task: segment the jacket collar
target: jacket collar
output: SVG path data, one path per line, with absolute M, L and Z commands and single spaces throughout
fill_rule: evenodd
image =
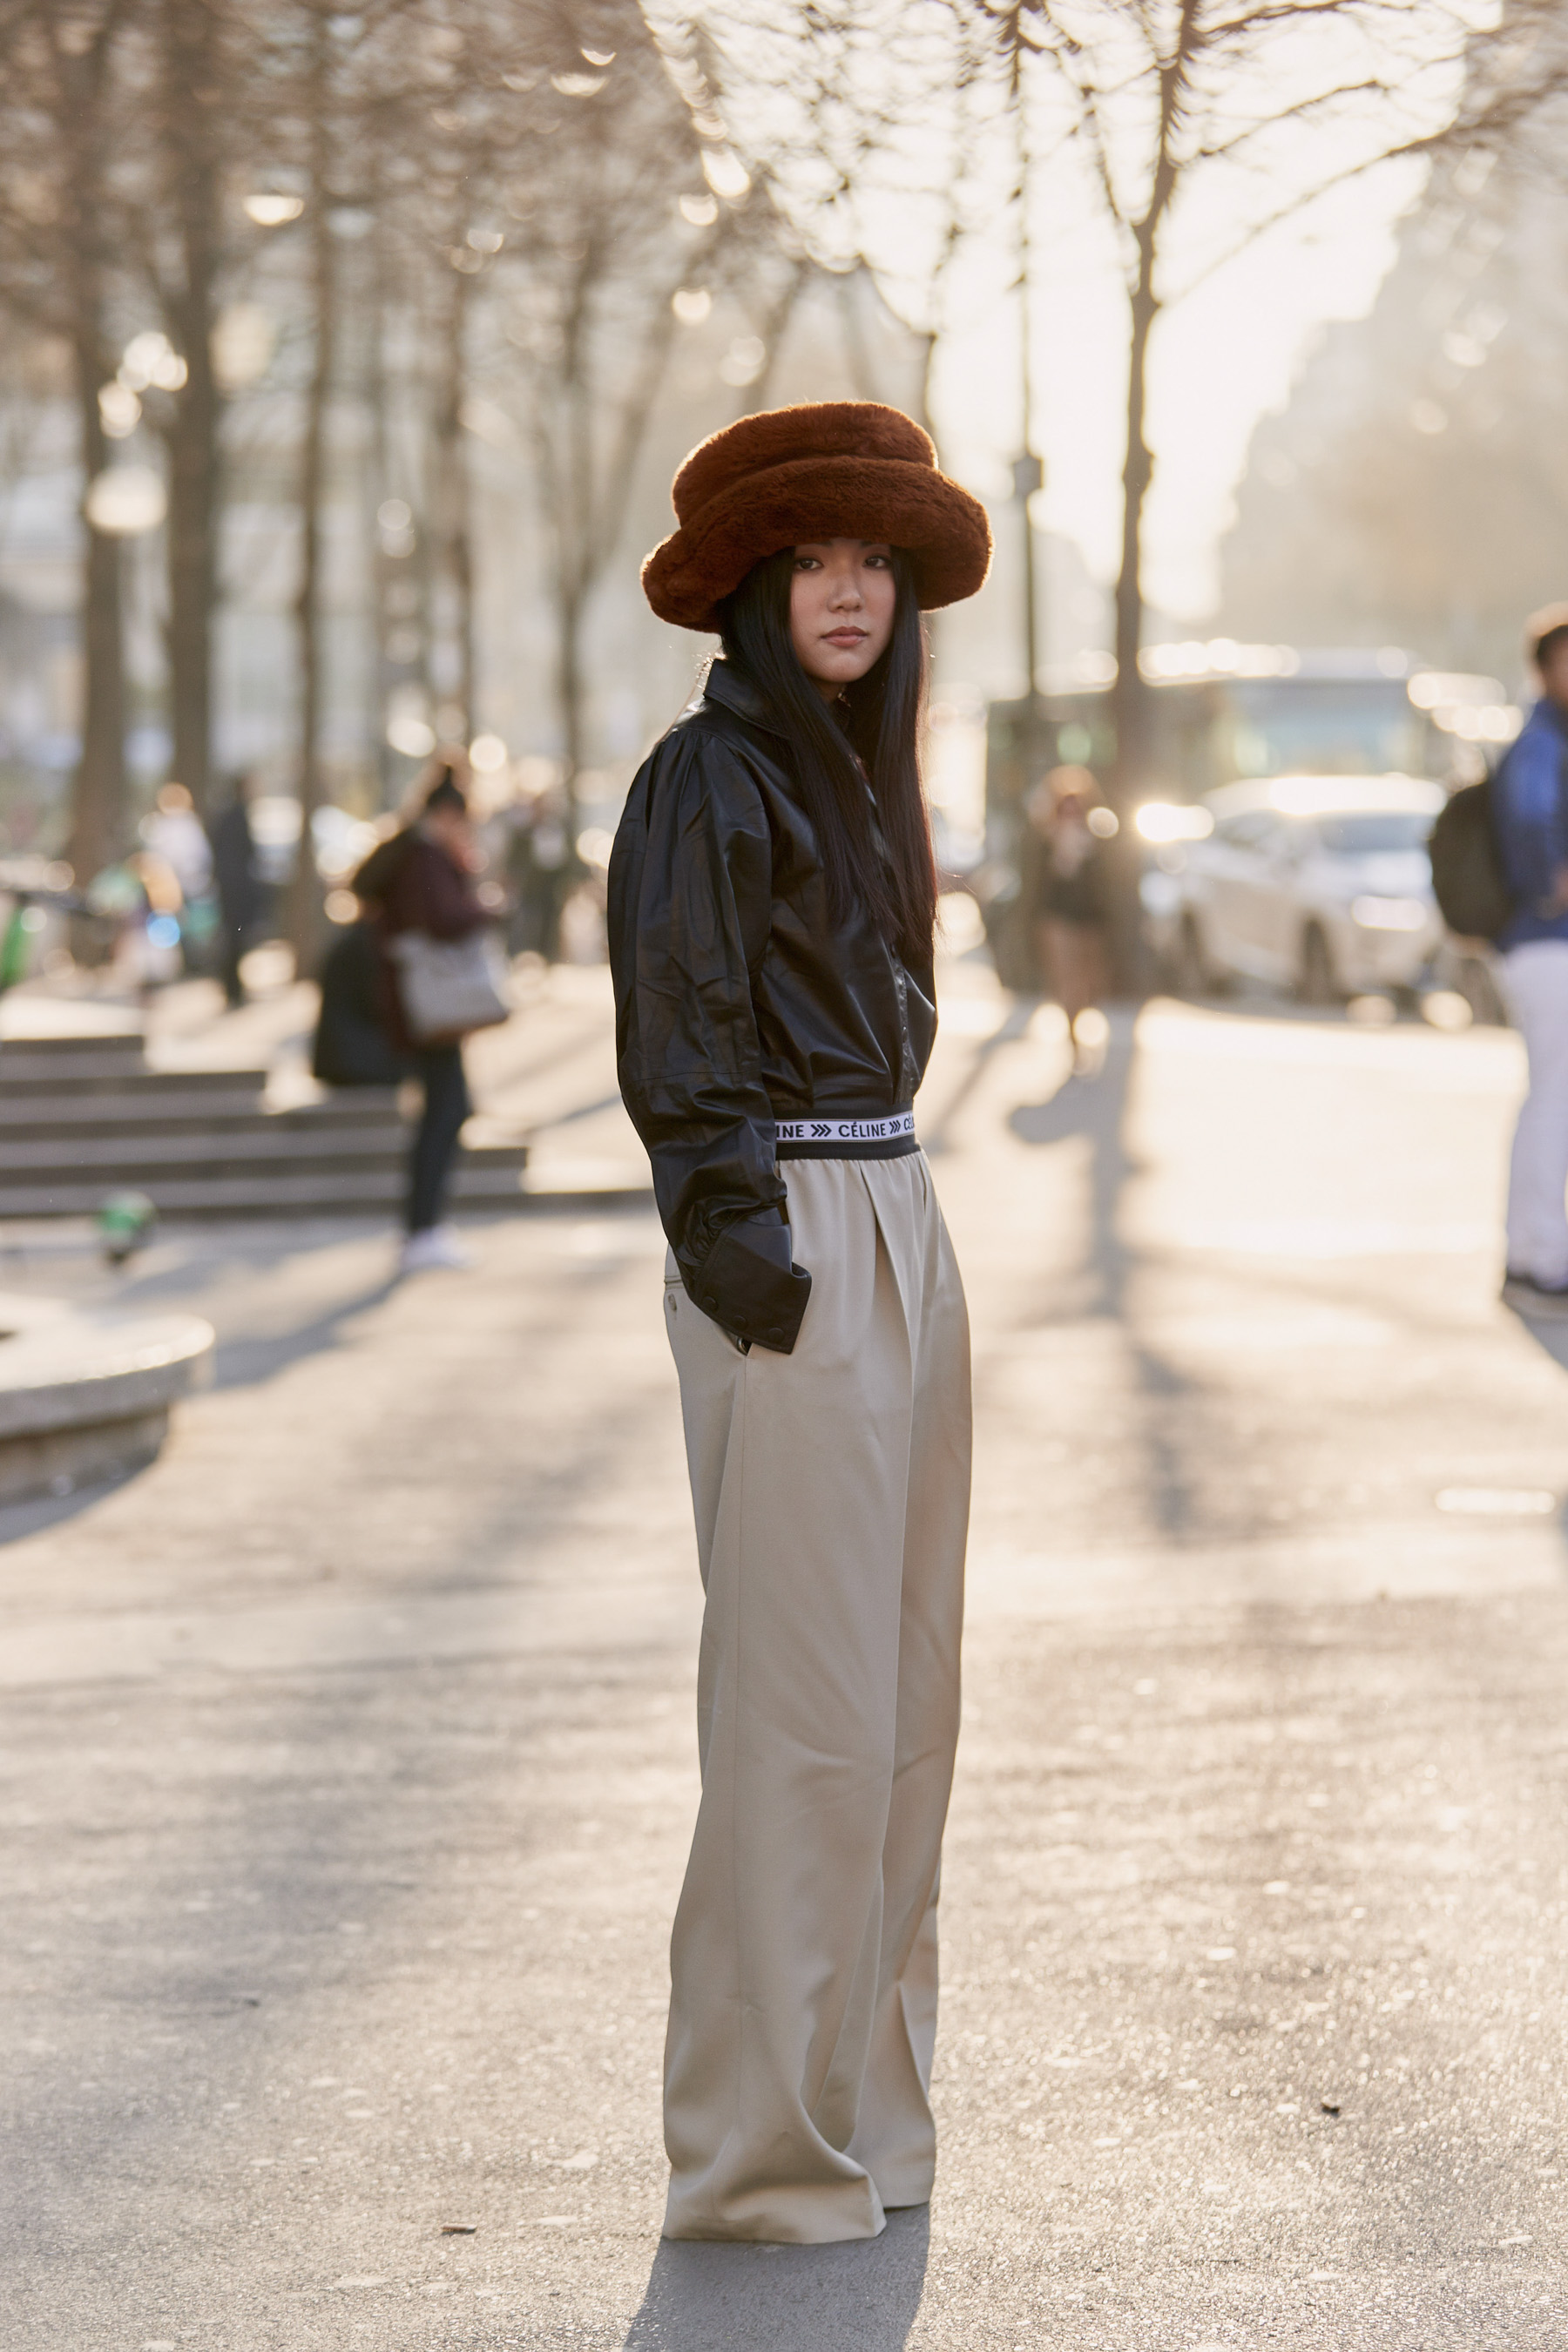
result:
M 700 698 L 716 704 L 750 723 L 787 740 L 787 733 L 752 683 L 721 656 L 714 656 L 702 687 Z

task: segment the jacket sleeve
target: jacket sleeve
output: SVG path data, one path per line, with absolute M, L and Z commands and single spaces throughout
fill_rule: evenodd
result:
M 762 798 L 739 753 L 721 739 L 689 727 L 665 740 L 635 781 L 616 837 L 609 875 L 610 953 L 616 996 L 618 1071 L 623 1099 L 651 1159 L 656 1201 L 686 1289 L 696 1304 L 738 1339 L 789 1352 L 799 1334 L 811 1277 L 792 1263 L 786 1192 L 777 1169 L 773 1115 L 763 1086 L 751 981 L 766 948 L 772 916 L 772 838 Z
M 1568 863 L 1568 823 L 1565 819 L 1563 777 L 1564 745 L 1557 727 L 1534 719 L 1526 728 L 1505 756 L 1494 797 L 1495 819 L 1506 878 L 1517 900 L 1532 907 L 1552 898 L 1559 868 Z

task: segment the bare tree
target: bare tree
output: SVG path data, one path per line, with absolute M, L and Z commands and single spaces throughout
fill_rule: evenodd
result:
M 222 404 L 214 365 L 213 341 L 222 267 L 225 166 L 232 164 L 238 60 L 232 55 L 236 34 L 219 0 L 160 0 L 156 27 L 160 149 L 157 170 L 170 234 L 149 239 L 171 343 L 185 371 L 183 383 L 172 387 L 164 436 L 167 451 L 170 709 L 174 770 L 205 814 L 210 796 L 213 737 L 212 638 L 216 596 Z
M 706 38 L 694 46 L 716 108 L 738 127 L 736 142 L 749 171 L 795 237 L 807 265 L 847 275 L 865 268 L 888 310 L 924 348 L 918 419 L 931 430 L 931 377 L 942 339 L 963 321 L 952 310 L 959 260 L 1007 199 L 1011 181 L 995 184 L 994 135 L 1005 124 L 1005 94 L 991 71 L 998 41 L 994 18 L 984 5 L 935 0 L 719 0 L 703 14 Z M 864 372 L 852 317 L 846 313 L 846 339 L 852 376 Z
M 1451 121 L 1469 27 L 1459 10 L 1437 0 L 1023 0 L 998 19 L 998 40 L 1021 104 L 1027 103 L 1031 52 L 1071 105 L 1071 125 L 1121 253 L 1128 307 L 1128 367 L 1123 450 L 1121 546 L 1114 595 L 1113 801 L 1126 811 L 1147 778 L 1152 704 L 1140 666 L 1144 607 L 1142 562 L 1145 511 L 1155 468 L 1147 420 L 1150 346 L 1163 309 L 1248 242 L 1349 176 L 1416 150 Z M 1194 257 L 1189 239 L 1185 279 L 1172 279 L 1172 229 L 1191 217 L 1195 192 L 1219 173 L 1226 176 L 1224 237 Z M 1133 985 L 1142 961 L 1133 846 L 1124 832 L 1112 919 L 1121 982 Z
M 526 389 L 522 419 L 551 547 L 556 625 L 556 688 L 569 794 L 586 757 L 584 629 L 589 600 L 620 538 L 632 479 L 667 364 L 683 293 L 700 308 L 729 226 L 725 200 L 704 184 L 700 130 L 639 11 L 626 5 L 598 16 L 596 32 L 579 20 L 557 18 L 551 72 L 540 82 L 535 125 L 542 142 L 502 188 L 504 214 L 522 233 L 499 261 L 495 276 L 510 295 L 507 331 L 513 366 L 521 360 Z M 745 174 L 728 179 L 710 161 L 709 170 L 735 198 L 745 193 Z
M 116 156 L 125 152 L 127 125 L 119 117 L 116 68 L 132 20 L 132 0 L 104 0 L 67 13 L 44 0 L 10 0 L 0 11 L 0 55 L 4 55 L 6 152 L 0 175 L 0 307 L 28 331 L 59 336 L 70 350 L 83 488 L 84 544 L 80 603 L 83 667 L 79 754 L 73 783 L 67 853 L 84 875 L 97 871 L 117 850 L 123 821 L 125 701 L 121 544 L 98 520 L 90 488 L 106 467 L 110 450 L 99 395 L 115 370 Z
M 1170 281 L 1166 255 L 1172 230 L 1199 180 L 1226 174 L 1226 242 L 1198 264 L 1204 275 L 1247 241 L 1353 173 L 1402 152 L 1447 118 L 1468 28 L 1459 12 L 1437 0 L 1021 0 L 1019 36 L 1051 63 L 1071 100 L 1077 132 L 1122 255 L 1129 312 L 1121 558 L 1114 596 L 1116 796 L 1126 802 L 1147 767 L 1149 703 L 1139 666 L 1143 618 L 1143 521 L 1155 464 L 1147 432 L 1148 359 L 1158 316 L 1184 288 Z
M 300 832 L 285 928 L 299 958 L 311 954 L 320 930 L 321 894 L 313 856 L 313 820 L 325 801 L 324 743 L 327 641 L 324 597 L 324 509 L 329 474 L 331 419 L 348 317 L 340 231 L 358 226 L 356 199 L 364 193 L 366 131 L 392 110 L 375 37 L 401 16 L 391 0 L 357 16 L 339 12 L 329 0 L 295 0 L 295 15 L 284 21 L 279 77 L 304 186 L 305 258 L 302 288 L 310 351 L 302 396 L 298 457 L 299 567 L 294 604 L 299 681 L 298 773 Z M 416 78 L 412 87 L 395 81 L 391 97 L 405 104 L 420 87 Z

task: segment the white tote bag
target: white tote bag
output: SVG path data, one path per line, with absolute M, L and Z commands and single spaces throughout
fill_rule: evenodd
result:
M 419 931 L 403 932 L 388 942 L 388 951 L 397 964 L 401 1003 L 411 1035 L 420 1046 L 453 1042 L 475 1031 L 504 1023 L 512 1011 L 508 964 L 493 931 L 487 928 L 457 940 L 443 941 Z

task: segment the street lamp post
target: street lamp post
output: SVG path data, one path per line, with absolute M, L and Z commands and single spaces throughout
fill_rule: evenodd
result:
M 1028 450 L 1013 464 L 1014 494 L 1019 511 L 1022 549 L 1022 628 L 1025 652 L 1026 690 L 1030 734 L 1037 734 L 1042 705 L 1037 675 L 1038 634 L 1040 609 L 1037 552 L 1030 510 L 1030 499 L 1043 487 L 1044 470 L 1041 458 Z
M 1022 552 L 1022 615 L 1026 680 L 1023 735 L 1026 787 L 1033 784 L 1041 756 L 1045 729 L 1045 712 L 1038 679 L 1042 595 L 1031 500 L 1044 484 L 1044 466 L 1033 447 L 1031 256 L 1029 205 L 1030 154 L 1021 24 L 1015 24 L 1011 77 L 1017 154 L 1021 433 L 1022 453 L 1013 463 L 1014 495 L 1018 508 Z

